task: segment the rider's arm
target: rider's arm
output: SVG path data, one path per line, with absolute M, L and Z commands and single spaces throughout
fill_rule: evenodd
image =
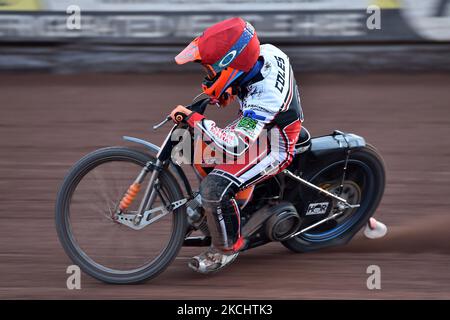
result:
M 266 124 L 270 122 L 273 118 L 269 119 L 260 115 L 249 109 L 250 110 L 244 110 L 244 114 L 234 121 L 233 124 L 225 128 L 219 128 L 214 121 L 207 119 L 201 114 L 194 112 L 189 115 L 186 120 L 189 125 L 200 130 L 213 142 L 226 153 L 236 156 L 243 154 L 249 147 L 260 135 Z
M 265 125 L 265 122 L 246 115 L 242 115 L 226 128 L 219 128 L 214 121 L 206 119 L 204 116 L 196 112 L 192 112 L 187 118 L 186 121 L 192 128 L 196 128 L 200 130 L 216 145 L 226 153 L 236 156 L 243 154 L 258 137 L 261 133 Z

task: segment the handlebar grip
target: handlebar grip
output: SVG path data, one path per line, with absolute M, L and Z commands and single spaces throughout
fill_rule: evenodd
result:
M 179 123 L 183 121 L 186 117 L 186 115 L 184 113 L 178 112 L 175 115 L 175 120 Z

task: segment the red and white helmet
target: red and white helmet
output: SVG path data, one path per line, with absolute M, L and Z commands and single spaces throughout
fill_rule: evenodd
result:
M 260 54 L 260 43 L 256 33 L 252 25 L 241 18 L 237 17 L 225 20 L 214 25 L 206 29 L 201 36 L 196 38 L 182 51 L 175 58 L 176 64 L 184 64 L 188 62 L 198 62 L 203 65 L 207 73 L 202 85 L 203 92 L 213 99 L 219 99 L 242 74 L 249 71 L 256 63 Z

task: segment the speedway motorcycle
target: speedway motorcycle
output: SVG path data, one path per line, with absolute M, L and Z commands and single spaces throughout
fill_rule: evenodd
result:
M 194 247 L 210 246 L 211 240 L 199 193 L 192 187 L 186 171 L 172 156 L 178 143 L 173 137 L 176 130 L 189 127 L 182 122 L 173 126 L 160 147 L 141 139 L 125 136 L 124 140 L 134 143 L 135 147 L 109 147 L 100 149 L 86 155 L 71 168 L 64 180 L 57 196 L 56 205 L 56 229 L 63 248 L 72 261 L 88 274 L 101 281 L 118 284 L 138 283 L 155 277 L 165 270 L 177 256 L 180 250 L 190 250 Z M 337 130 L 328 135 L 311 138 L 307 129 L 302 128 L 295 150 L 294 160 L 284 171 L 240 192 L 235 196 L 241 210 L 241 233 L 246 242 L 244 251 L 272 242 L 279 242 L 290 250 L 300 253 L 346 244 L 362 228 L 368 225 L 379 204 L 385 188 L 385 168 L 382 158 L 375 148 L 358 135 Z M 210 100 L 202 99 L 187 107 L 203 115 Z M 208 168 L 192 165 L 193 171 L 200 181 L 207 173 Z M 154 127 L 155 130 L 170 121 L 169 117 Z M 190 142 L 195 143 L 193 135 Z

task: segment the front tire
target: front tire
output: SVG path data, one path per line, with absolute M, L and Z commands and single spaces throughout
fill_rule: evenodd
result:
M 74 237 L 72 222 L 74 213 L 71 214 L 72 205 L 83 201 L 72 201 L 78 186 L 88 174 L 105 164 L 128 163 L 136 168 L 136 175 L 148 161 L 153 160 L 148 154 L 130 148 L 120 147 L 110 147 L 100 149 L 85 156 L 73 166 L 64 180 L 57 197 L 55 212 L 56 229 L 60 241 L 66 253 L 76 265 L 89 275 L 103 282 L 117 284 L 125 284 L 138 283 L 155 277 L 166 269 L 177 255 L 183 243 L 187 226 L 186 215 L 184 205 L 173 212 L 169 213 L 171 221 L 166 228 L 167 238 L 167 246 L 159 252 L 153 260 L 136 268 L 123 270 L 106 266 L 96 261 L 82 248 L 77 240 L 84 241 L 88 247 L 94 246 L 96 241 L 102 242 L 103 250 L 106 242 L 108 254 L 117 254 L 115 246 L 124 245 L 130 245 L 131 249 L 146 245 L 150 241 L 142 237 L 144 229 L 136 231 L 112 221 L 114 231 L 114 235 L 126 233 L 124 238 L 119 242 L 118 238 L 107 239 L 97 234 L 94 242 Z M 164 189 L 165 194 L 170 202 L 183 199 L 183 194 L 175 178 L 165 170 L 161 170 L 159 180 Z M 133 243 L 127 237 L 137 236 L 137 233 L 141 233 L 139 242 Z M 131 259 L 132 250 L 130 250 L 130 256 L 120 256 L 117 258 L 125 260 Z M 108 175 L 107 183 L 105 188 L 111 184 L 112 175 Z M 120 186 L 124 193 L 127 189 L 128 183 Z M 88 218 L 97 221 L 104 218 L 103 217 Z M 96 229 L 93 233 L 100 234 L 102 230 Z M 89 228 L 91 224 L 85 224 L 85 229 Z M 119 201 L 121 197 L 112 200 Z M 126 179 L 127 183 L 133 182 Z M 89 221 L 85 217 L 83 221 Z M 154 225 L 159 228 L 158 224 Z

